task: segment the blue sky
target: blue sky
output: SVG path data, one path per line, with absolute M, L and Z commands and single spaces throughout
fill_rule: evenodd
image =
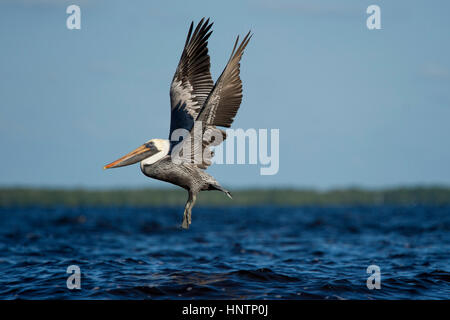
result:
M 252 30 L 254 35 L 242 60 L 241 73 L 244 89 L 244 99 L 234 124 L 235 128 L 280 128 L 280 170 L 276 176 L 261 176 L 256 165 L 215 165 L 208 170 L 226 187 L 262 186 L 331 188 L 347 186 L 379 187 L 422 184 L 450 184 L 450 20 L 448 16 L 450 3 L 445 1 L 298 1 L 179 1 L 110 1 L 4 0 L 0 4 L 0 73 L 0 147 L 1 153 L 0 186 L 18 185 L 76 187 L 162 187 L 166 184 L 143 177 L 137 165 L 105 172 L 101 167 L 151 138 L 167 138 L 169 126 L 169 85 L 178 61 L 190 22 L 205 16 L 214 20 L 214 32 L 209 42 L 213 79 L 217 78 L 229 57 L 236 35 Z M 366 7 L 377 3 L 381 8 L 382 31 L 366 29 Z M 67 30 L 66 25 L 66 6 L 78 3 L 82 15 L 81 30 Z

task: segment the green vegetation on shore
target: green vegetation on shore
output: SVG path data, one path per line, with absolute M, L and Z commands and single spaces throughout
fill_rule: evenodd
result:
M 325 191 L 319 191 L 303 189 L 240 189 L 232 191 L 233 201 L 220 192 L 202 192 L 199 197 L 198 205 L 221 205 L 234 206 L 257 205 L 284 205 L 288 206 L 305 205 L 366 205 L 383 204 L 402 205 L 425 204 L 441 205 L 450 204 L 450 187 L 404 187 L 379 190 L 371 190 L 356 188 L 340 189 Z M 181 189 L 123 189 L 101 190 L 64 189 L 24 188 L 0 188 L 0 207 L 17 206 L 55 206 L 59 205 L 74 206 L 167 206 L 184 205 L 187 198 L 187 192 Z

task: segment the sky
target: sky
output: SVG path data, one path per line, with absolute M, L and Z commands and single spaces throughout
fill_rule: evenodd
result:
M 377 188 L 405 185 L 450 185 L 450 25 L 448 1 L 289 1 L 138 1 L 84 0 L 2 0 L 0 4 L 0 155 L 0 186 L 26 186 L 100 188 L 133 187 L 167 187 L 165 183 L 149 179 L 140 172 L 139 165 L 104 171 L 101 167 L 153 138 L 168 138 L 170 119 L 169 86 L 180 56 L 190 22 L 209 16 L 214 23 L 209 45 L 212 79 L 217 79 L 226 64 L 236 37 L 251 30 L 254 34 L 241 62 L 244 98 L 232 128 L 279 129 L 279 172 L 274 175 L 260 175 L 260 165 L 213 165 L 208 170 L 224 187 L 292 187 L 325 189 L 354 186 Z M 68 30 L 66 8 L 73 3 L 81 7 L 81 30 Z M 381 30 L 368 30 L 366 8 L 374 3 L 381 8 Z

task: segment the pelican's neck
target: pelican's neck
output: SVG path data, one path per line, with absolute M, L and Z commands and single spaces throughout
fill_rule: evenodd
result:
M 155 163 L 164 157 L 169 153 L 170 147 L 170 141 L 165 139 L 153 139 L 152 142 L 153 140 L 155 146 L 159 151 L 151 156 L 145 159 L 140 162 L 141 170 L 146 165 L 150 165 Z

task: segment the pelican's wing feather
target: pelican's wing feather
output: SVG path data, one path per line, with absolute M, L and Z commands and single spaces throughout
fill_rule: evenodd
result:
M 211 164 L 212 153 L 210 147 L 219 145 L 226 137 L 226 132 L 215 126 L 230 127 L 239 108 L 242 100 L 242 82 L 240 78 L 240 61 L 243 54 L 244 50 L 251 38 L 250 31 L 239 44 L 239 37 L 237 37 L 231 56 L 224 70 L 211 91 L 196 118 L 196 127 L 201 124 L 201 130 L 195 130 L 195 126 L 190 133 L 191 139 L 190 143 L 191 151 L 187 157 L 192 162 L 196 163 L 200 168 L 204 169 Z M 178 151 L 183 147 L 180 144 Z M 201 159 L 200 163 L 197 159 Z
M 181 128 L 190 131 L 199 112 L 214 85 L 210 72 L 210 59 L 207 46 L 211 32 L 212 23 L 210 23 L 208 18 L 205 22 L 204 17 L 193 31 L 193 21 L 191 24 L 180 60 L 172 81 L 170 89 L 171 109 L 171 120 L 169 137 L 169 141 L 174 130 Z
M 224 70 L 214 86 L 205 103 L 199 113 L 196 121 L 202 121 L 205 125 L 215 126 L 230 127 L 239 108 L 242 100 L 242 82 L 240 78 L 240 61 L 245 48 L 252 37 L 249 32 L 238 46 L 239 41 L 239 37 L 237 37 L 231 56 Z

